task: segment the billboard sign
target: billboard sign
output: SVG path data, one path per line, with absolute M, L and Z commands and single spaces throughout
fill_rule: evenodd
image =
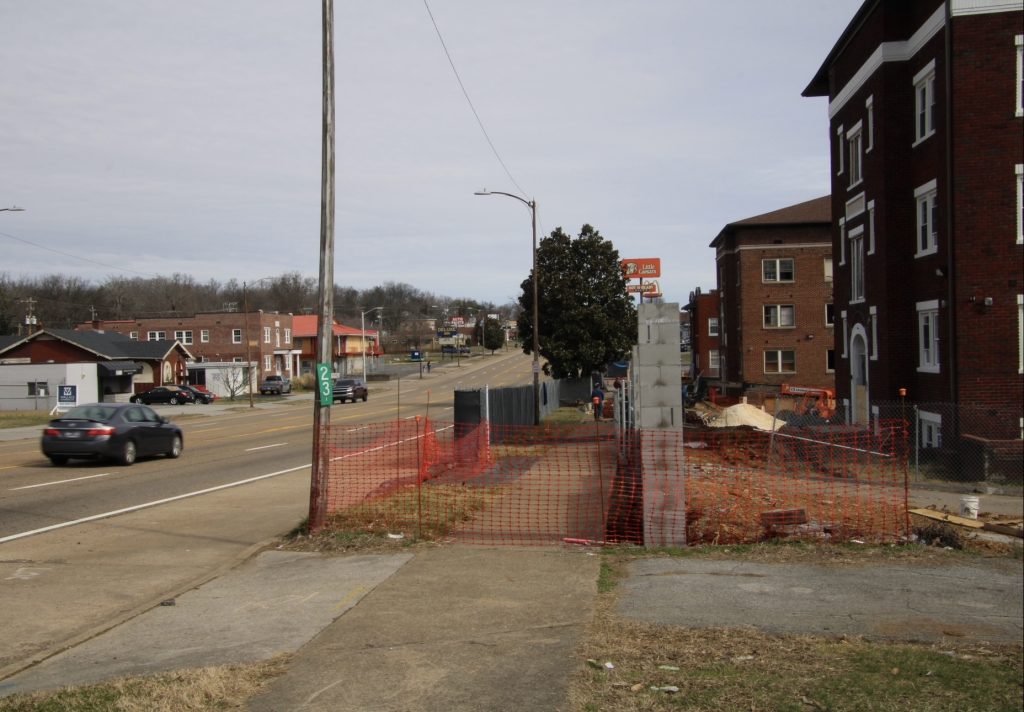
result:
M 657 281 L 651 281 L 647 282 L 642 282 L 638 284 L 627 284 L 626 286 L 627 292 L 632 294 L 639 293 L 647 295 L 660 293 L 660 289 Z
M 642 258 L 638 259 L 625 259 L 620 262 L 626 279 L 634 279 L 657 278 L 661 276 L 661 269 L 660 258 Z

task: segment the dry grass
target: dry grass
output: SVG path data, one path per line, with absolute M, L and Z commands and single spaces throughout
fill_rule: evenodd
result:
M 285 549 L 329 553 L 385 553 L 420 545 L 429 545 L 444 540 L 456 531 L 461 524 L 471 521 L 475 513 L 484 509 L 503 494 L 502 487 L 472 488 L 461 485 L 432 485 L 418 489 L 414 486 L 407 487 L 390 495 L 347 508 L 330 516 L 323 530 L 311 535 L 308 530 L 308 523 L 304 523 L 285 538 L 280 547 Z
M 44 693 L 18 694 L 0 698 L 0 712 L 199 712 L 244 709 L 248 700 L 263 690 L 271 680 L 284 672 L 289 657 L 281 655 L 271 660 L 247 665 L 234 665 L 183 670 L 156 675 L 120 678 L 99 684 Z
M 7 412 L 0 412 L 0 429 L 11 428 L 46 425 L 54 417 L 45 411 L 9 411 Z

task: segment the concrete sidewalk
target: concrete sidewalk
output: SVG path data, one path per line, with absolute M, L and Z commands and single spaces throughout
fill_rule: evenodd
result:
M 112 676 L 262 659 L 293 651 L 286 673 L 250 702 L 250 712 L 306 711 L 447 712 L 565 709 L 569 679 L 582 663 L 575 650 L 594 611 L 600 555 L 589 549 L 486 548 L 451 545 L 398 554 L 336 557 L 270 550 L 164 605 L 0 683 L 0 695 L 107 679 Z M 776 634 L 859 635 L 878 640 L 1022 643 L 1022 569 L 1014 559 L 957 559 L 956 564 L 861 562 L 850 565 L 802 565 L 664 557 L 633 560 L 619 590 L 617 614 L 657 624 L 691 628 L 751 626 Z
M 335 557 L 270 550 L 211 581 L 94 638 L 0 682 L 0 695 L 87 684 L 119 676 L 266 659 L 281 653 L 298 651 L 285 674 L 250 705 L 251 711 L 363 710 L 556 710 L 564 704 L 570 673 L 579 666 L 573 651 L 594 609 L 599 556 L 587 550 L 504 549 L 446 546 L 402 554 Z
M 299 653 L 283 677 L 275 681 L 267 692 L 250 702 L 251 712 L 277 712 L 284 710 L 476 712 L 480 710 L 556 710 L 564 706 L 570 674 L 579 667 L 574 650 L 593 611 L 600 557 L 588 551 L 539 549 L 492 549 L 450 546 L 424 550 L 360 604 L 325 630 Z

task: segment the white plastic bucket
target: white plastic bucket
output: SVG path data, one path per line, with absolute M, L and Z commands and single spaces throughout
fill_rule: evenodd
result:
M 960 497 L 960 516 L 966 518 L 973 519 L 977 519 L 979 510 L 979 497 L 966 495 Z

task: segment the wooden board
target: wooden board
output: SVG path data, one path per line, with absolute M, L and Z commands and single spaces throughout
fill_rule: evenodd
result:
M 1021 529 L 1006 525 L 987 522 L 980 520 L 966 518 L 934 510 L 917 508 L 919 509 L 908 509 L 909 513 L 914 514 L 931 519 L 969 528 L 990 531 L 1019 538 L 1024 538 L 1024 533 Z

